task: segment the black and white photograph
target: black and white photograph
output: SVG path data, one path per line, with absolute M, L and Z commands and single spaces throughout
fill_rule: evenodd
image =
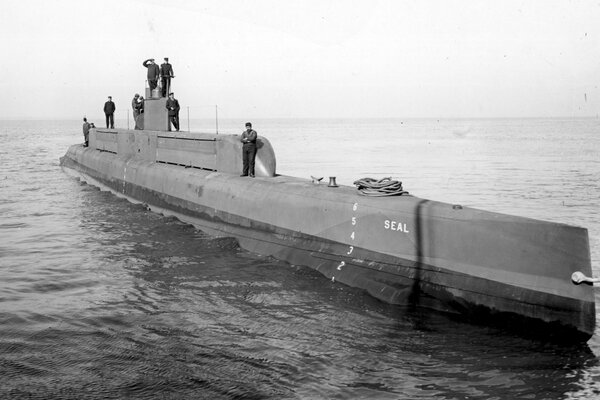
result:
M 599 0 L 283 0 L 101 0 L 6 0 L 0 10 L 0 53 L 4 59 L 0 89 L 0 399 L 75 400 L 118 399 L 220 399 L 545 400 L 600 399 L 600 331 L 597 314 L 600 297 L 600 6 Z

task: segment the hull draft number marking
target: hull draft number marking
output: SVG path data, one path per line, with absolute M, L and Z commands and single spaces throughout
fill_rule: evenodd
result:
M 354 228 L 357 224 L 357 219 L 356 215 L 353 215 L 351 218 L 351 224 L 353 227 L 350 237 L 353 240 L 355 240 L 356 233 L 354 229 L 356 228 Z M 353 212 L 356 212 L 358 209 L 358 203 L 354 203 L 352 208 Z M 348 255 L 349 254 L 353 251 L 353 246 L 349 246 L 350 248 Z
M 358 220 L 356 215 L 352 215 L 350 220 L 352 228 L 352 230 L 350 234 L 350 238 L 353 242 L 356 238 L 356 233 L 355 228 L 357 224 Z M 336 269 L 340 272 L 344 266 L 345 268 L 346 264 L 342 259 Z M 354 247 L 353 245 L 349 245 L 346 253 L 347 255 L 351 255 L 353 253 Z M 353 214 L 354 212 L 355 214 L 358 209 L 359 204 L 357 203 L 353 203 L 352 208 Z M 335 282 L 335 276 L 332 276 L 332 282 Z
M 352 215 L 351 218 L 352 232 L 351 230 L 350 238 L 353 242 L 356 238 L 356 232 L 354 227 L 357 225 L 357 219 L 356 215 Z M 346 253 L 347 255 L 351 255 L 354 249 L 354 245 L 350 245 L 348 246 L 348 250 Z M 345 261 L 341 261 L 337 268 L 337 270 L 341 271 L 344 266 L 346 265 Z M 358 210 L 358 203 L 354 203 L 352 207 L 352 211 L 355 212 Z

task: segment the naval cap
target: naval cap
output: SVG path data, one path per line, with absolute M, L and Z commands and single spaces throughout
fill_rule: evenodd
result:
M 248 122 L 244 125 L 247 127 L 252 127 L 252 126 L 251 122 Z

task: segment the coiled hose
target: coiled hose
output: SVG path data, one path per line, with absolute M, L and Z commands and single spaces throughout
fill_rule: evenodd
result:
M 396 180 L 392 180 L 391 177 L 383 178 L 379 180 L 367 177 L 354 181 L 354 185 L 356 185 L 361 194 L 368 196 L 380 197 L 383 196 L 391 196 L 407 194 L 409 193 L 403 190 L 402 186 L 402 182 Z

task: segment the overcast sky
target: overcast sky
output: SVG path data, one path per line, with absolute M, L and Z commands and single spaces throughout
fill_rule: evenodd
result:
M 2 71 L 0 78 L 0 119 L 29 118 L 79 118 L 83 115 L 102 116 L 102 106 L 110 94 L 117 104 L 117 118 L 126 118 L 133 93 L 144 91 L 146 70 L 142 65 L 144 59 L 169 57 L 176 74 L 172 87 L 183 108 L 190 107 L 191 118 L 210 117 L 217 103 L 221 118 L 316 117 L 427 117 L 431 118 L 597 116 L 600 110 L 600 1 L 498 1 L 298 0 L 227 1 L 147 0 L 3 0 L 0 16 Z

